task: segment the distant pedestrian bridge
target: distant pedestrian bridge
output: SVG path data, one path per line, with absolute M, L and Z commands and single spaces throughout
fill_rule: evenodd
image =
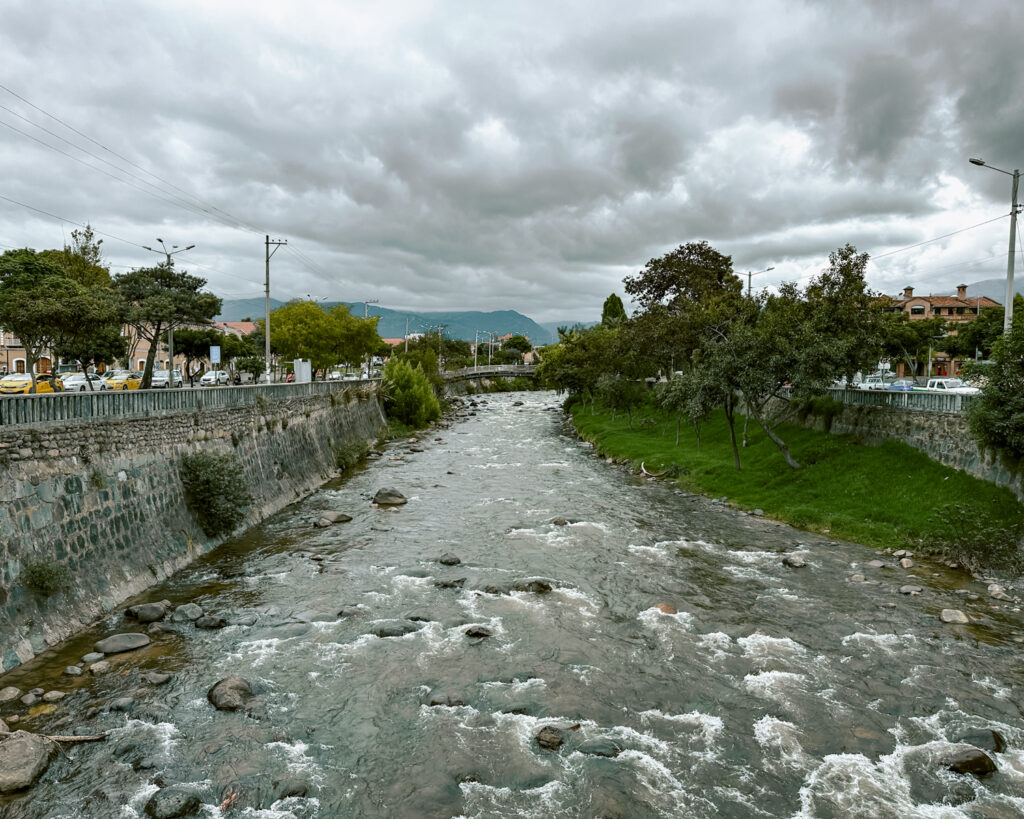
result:
M 468 367 L 456 370 L 445 371 L 442 376 L 449 381 L 472 380 L 483 378 L 497 378 L 534 377 L 536 366 L 532 365 L 483 365 L 475 367 Z

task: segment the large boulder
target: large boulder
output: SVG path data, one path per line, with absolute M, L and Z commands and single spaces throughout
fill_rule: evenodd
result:
M 594 739 L 585 742 L 578 746 L 577 750 L 581 753 L 589 755 L 612 758 L 617 756 L 622 750 L 621 746 L 613 740 L 609 739 Z
M 8 701 L 16 699 L 21 696 L 21 690 L 13 686 L 8 686 L 0 690 L 0 703 L 8 702 Z
M 104 654 L 112 654 L 136 650 L 145 647 L 151 643 L 150 637 L 142 633 L 123 633 L 114 635 L 94 643 L 95 650 Z
M 197 604 L 193 603 L 190 603 L 177 607 L 172 615 L 173 622 L 183 622 L 194 621 L 203 615 L 203 609 Z
M 979 778 L 995 772 L 997 768 L 993 760 L 985 753 L 978 748 L 968 747 L 951 754 L 946 760 L 948 770 L 961 774 L 971 774 Z
M 224 711 L 234 711 L 244 708 L 254 695 L 250 685 L 246 680 L 238 676 L 230 676 L 219 681 L 210 688 L 207 695 L 208 700 L 216 709 Z
M 348 522 L 352 520 L 351 516 L 339 511 L 323 511 L 313 525 L 318 528 L 325 528 L 338 523 Z
M 561 746 L 564 742 L 564 735 L 560 730 L 552 726 L 545 726 L 536 734 L 536 741 L 541 748 L 548 750 L 554 750 Z
M 989 728 L 967 730 L 957 738 L 958 742 L 967 744 L 990 753 L 1003 753 L 1007 747 L 1006 739 L 999 731 Z
M 379 626 L 373 633 L 380 638 L 401 637 L 413 632 L 420 630 L 421 625 L 413 622 L 405 621 L 398 621 Z
M 146 603 L 130 607 L 125 612 L 126 618 L 135 620 L 141 623 L 149 623 L 158 621 L 163 619 L 167 612 L 167 608 L 161 603 Z
M 53 742 L 41 736 L 19 730 L 6 735 L 0 745 L 0 794 L 12 793 L 30 787 L 47 768 L 56 749 Z
M 195 791 L 182 787 L 173 786 L 158 790 L 147 802 L 144 809 L 147 816 L 157 819 L 177 819 L 181 817 L 197 816 L 201 805 L 200 797 Z
M 390 506 L 401 505 L 407 503 L 407 499 L 397 490 L 393 488 L 381 488 L 376 493 L 372 501 L 379 506 Z

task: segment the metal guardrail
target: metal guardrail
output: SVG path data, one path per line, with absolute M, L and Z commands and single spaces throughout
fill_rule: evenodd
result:
M 475 367 L 469 367 L 443 372 L 444 378 L 451 380 L 456 380 L 464 378 L 493 375 L 501 376 L 510 375 L 532 376 L 535 370 L 535 365 L 486 365 Z
M 845 388 L 833 388 L 827 391 L 833 399 L 849 405 L 862 406 L 880 406 L 915 411 L 925 411 L 947 413 L 961 413 L 966 409 L 975 396 L 937 392 L 909 391 L 864 390 Z
M 369 380 L 286 383 L 201 388 L 58 393 L 37 395 L 0 397 L 0 427 L 54 422 L 83 421 L 101 418 L 137 418 L 165 414 L 240 407 L 256 406 L 261 400 L 276 400 L 339 393 L 349 388 L 374 383 Z

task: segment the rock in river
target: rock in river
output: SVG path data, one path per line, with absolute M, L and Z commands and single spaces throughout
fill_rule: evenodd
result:
M 210 703 L 219 710 L 228 711 L 235 711 L 244 707 L 254 696 L 250 684 L 243 678 L 236 676 L 230 676 L 219 681 L 209 689 L 207 696 Z
M 580 753 L 611 758 L 617 756 L 623 750 L 615 741 L 608 739 L 595 739 L 582 743 L 577 749 Z
M 147 603 L 130 607 L 125 612 L 125 616 L 129 619 L 136 620 L 141 623 L 146 623 L 155 622 L 163 619 L 167 611 L 166 607 L 161 603 Z
M 0 703 L 6 702 L 18 698 L 21 694 L 21 690 L 11 685 L 0 690 Z
M 373 499 L 373 503 L 382 506 L 390 506 L 399 505 L 407 503 L 407 499 L 398 490 L 391 488 L 381 488 L 376 493 Z
M 949 609 L 943 609 L 940 616 L 943 623 L 964 624 L 969 623 L 969 619 L 965 613 L 959 610 Z
M 97 642 L 94 646 L 95 650 L 104 654 L 112 654 L 135 650 L 149 645 L 151 641 L 147 634 L 137 633 L 123 633 L 113 635 Z
M 493 636 L 493 631 L 483 626 L 472 626 L 466 630 L 465 633 L 469 638 L 484 639 Z
M 226 618 L 216 615 L 204 614 L 195 620 L 194 624 L 196 628 L 207 630 L 217 630 L 225 627 L 227 624 Z
M 314 523 L 314 527 L 325 528 L 338 523 L 350 522 L 352 518 L 351 516 L 339 511 L 324 511 Z
M 55 744 L 41 736 L 23 731 L 16 731 L 6 735 L 0 745 L 0 794 L 10 793 L 30 787 L 47 768 L 56 749 Z
M 539 746 L 547 750 L 554 750 L 561 746 L 564 742 L 564 734 L 559 730 L 551 726 L 545 726 L 540 730 L 536 736 L 536 740 Z
M 792 568 L 802 568 L 806 566 L 806 561 L 800 554 L 789 554 L 783 557 L 782 562 L 785 565 Z
M 180 622 L 193 621 L 199 618 L 203 613 L 203 609 L 197 604 L 193 603 L 190 603 L 177 607 L 172 615 L 173 622 Z
M 957 741 L 961 743 L 965 743 L 990 753 L 1003 753 L 1007 747 L 1006 740 L 1000 732 L 989 728 L 968 730 L 959 737 Z
M 969 774 L 979 777 L 985 776 L 996 771 L 997 767 L 991 758 L 979 749 L 970 747 L 956 753 L 946 760 L 948 770 L 962 774 Z
M 196 815 L 201 805 L 201 799 L 197 793 L 187 788 L 173 786 L 167 788 L 163 788 L 154 793 L 145 806 L 146 815 L 155 819 L 176 819 L 189 816 Z
M 461 559 L 457 556 L 451 553 L 443 554 L 439 560 L 441 564 L 449 566 L 457 565 L 461 563 Z
M 406 621 L 398 621 L 400 622 L 386 624 L 379 627 L 372 633 L 381 638 L 400 637 L 419 630 L 422 626 L 412 622 Z

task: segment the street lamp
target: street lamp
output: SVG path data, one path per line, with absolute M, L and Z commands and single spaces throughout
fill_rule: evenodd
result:
M 748 298 L 751 294 L 751 279 L 753 275 L 758 275 L 762 273 L 771 271 L 775 269 L 773 266 L 760 271 L 747 273 L 748 279 Z
M 166 263 L 168 267 L 173 267 L 173 255 L 193 249 L 196 245 L 194 244 L 179 249 L 179 245 L 172 245 L 172 249 L 168 250 L 166 245 L 162 239 L 157 236 L 157 241 L 163 250 L 157 250 L 148 246 L 141 246 L 145 249 L 157 253 L 163 253 L 166 257 Z M 173 328 L 168 330 L 168 343 L 169 365 L 168 384 L 170 388 L 174 388 L 174 357 Z
M 1009 241 L 1004 312 L 1004 335 L 1009 334 L 1012 325 L 1014 290 L 1014 267 L 1016 232 L 1016 220 L 1018 209 L 1018 190 L 1020 175 L 1020 170 L 1016 169 L 1012 172 L 997 168 L 988 164 L 982 158 L 969 158 L 971 164 L 989 168 L 1012 177 L 1012 184 Z

